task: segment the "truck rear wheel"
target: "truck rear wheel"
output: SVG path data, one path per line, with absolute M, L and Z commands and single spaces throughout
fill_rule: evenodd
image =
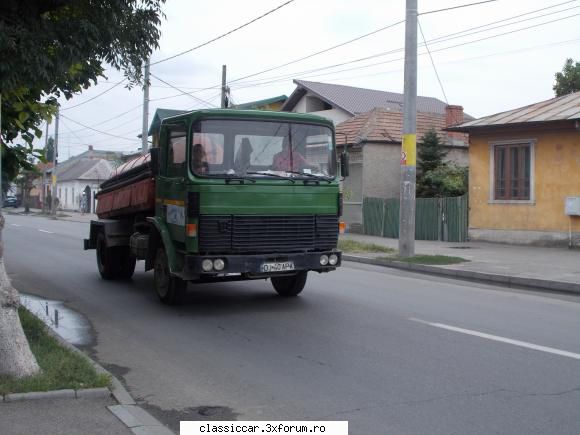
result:
M 277 293 L 281 296 L 286 297 L 292 297 L 296 296 L 301 293 L 304 288 L 306 282 L 307 276 L 307 271 L 303 271 L 291 276 L 273 277 L 271 279 L 272 284 Z
M 102 278 L 107 280 L 122 279 L 127 279 L 131 278 L 134 272 L 136 263 L 135 257 L 131 255 L 130 250 L 128 246 L 123 246 L 107 247 L 104 233 L 100 232 L 97 237 L 96 249 L 97 263 L 99 272 Z
M 136 264 L 136 257 L 131 254 L 130 247 L 126 246 L 114 247 L 117 251 L 119 263 L 118 264 L 118 278 L 123 279 L 129 279 L 133 276 Z
M 171 276 L 169 266 L 168 259 L 165 251 L 161 246 L 157 251 L 155 259 L 154 270 L 154 281 L 156 293 L 163 304 L 174 305 L 179 304 L 184 293 L 185 293 L 187 282 L 178 277 Z

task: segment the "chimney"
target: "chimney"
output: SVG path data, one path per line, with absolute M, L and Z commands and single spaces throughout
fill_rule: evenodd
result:
M 463 123 L 464 119 L 463 107 L 458 105 L 446 105 L 446 127 L 451 127 Z
M 446 105 L 446 127 L 456 126 L 464 122 L 464 118 L 463 107 L 458 105 Z M 456 132 L 449 132 L 448 130 L 447 135 L 448 141 L 452 144 L 460 144 L 462 145 L 467 144 L 468 139 L 466 133 Z
M 88 147 L 88 158 L 91 159 L 93 158 L 93 147 L 94 146 L 90 145 Z

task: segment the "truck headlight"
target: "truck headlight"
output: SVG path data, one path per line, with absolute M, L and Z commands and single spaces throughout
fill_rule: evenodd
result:
M 202 262 L 202 270 L 206 272 L 209 272 L 213 270 L 214 264 L 212 260 L 210 259 L 204 259 Z
M 338 263 L 338 256 L 335 254 L 331 254 L 328 261 L 330 265 L 334 266 L 335 265 Z
M 213 262 L 213 268 L 218 271 L 222 271 L 225 267 L 225 263 L 223 259 L 215 259 Z
M 324 254 L 320 256 L 320 265 L 325 266 L 327 265 L 329 261 L 329 257 L 326 255 Z

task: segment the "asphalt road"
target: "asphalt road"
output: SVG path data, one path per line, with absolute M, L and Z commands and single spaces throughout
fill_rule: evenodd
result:
M 167 307 L 159 304 L 152 287 L 152 274 L 142 272 L 142 263 L 132 282 L 104 283 L 97 274 L 94 251 L 82 251 L 82 239 L 88 232 L 88 225 L 35 217 L 7 216 L 5 257 L 8 273 L 19 290 L 64 302 L 87 317 L 92 325 L 92 340 L 86 349 L 103 365 L 120 377 L 137 401 L 177 432 L 180 420 L 349 420 L 350 434 L 579 434 L 580 426 L 580 298 L 519 291 L 348 263 L 334 273 L 310 276 L 306 289 L 299 298 L 288 300 L 277 297 L 267 281 L 192 286 L 182 307 Z

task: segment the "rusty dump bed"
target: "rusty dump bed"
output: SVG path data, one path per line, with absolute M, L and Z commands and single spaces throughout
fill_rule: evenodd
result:
M 101 184 L 101 189 L 96 196 L 98 200 L 96 213 L 100 219 L 117 218 L 138 213 L 153 214 L 155 206 L 155 187 L 154 178 L 150 166 L 150 156 L 148 154 L 132 160 L 122 165 L 116 170 L 111 178 Z

